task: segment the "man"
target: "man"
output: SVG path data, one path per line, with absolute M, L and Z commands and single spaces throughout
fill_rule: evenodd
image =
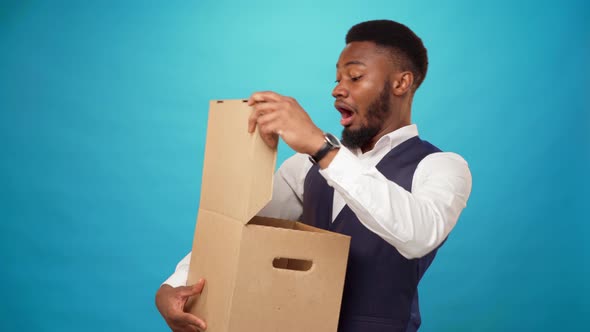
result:
M 466 162 L 458 154 L 441 152 L 436 147 L 418 137 L 417 127 L 411 124 L 411 107 L 415 92 L 425 78 L 428 64 L 427 54 L 420 38 L 404 25 L 392 21 L 382 20 L 361 23 L 351 28 L 346 37 L 346 45 L 337 63 L 336 86 L 332 92 L 337 110 L 341 113 L 342 145 L 331 135 L 321 131 L 294 99 L 271 92 L 254 93 L 248 101 L 254 110 L 249 120 L 249 129 L 252 133 L 257 126 L 267 145 L 276 146 L 279 136 L 298 153 L 283 163 L 276 175 L 272 201 L 259 214 L 284 219 L 299 219 L 308 224 L 352 236 L 338 331 L 347 332 L 416 331 L 421 323 L 416 286 L 457 221 L 471 192 L 471 175 Z M 188 297 L 199 294 L 204 286 L 204 279 L 192 286 L 186 286 L 190 254 L 179 263 L 176 271 L 157 292 L 156 305 L 173 331 L 193 331 L 206 328 L 206 322 L 182 310 Z

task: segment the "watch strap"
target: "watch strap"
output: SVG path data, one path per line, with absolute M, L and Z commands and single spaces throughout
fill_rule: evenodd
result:
M 313 163 L 317 163 L 325 157 L 329 151 L 330 151 L 335 147 L 332 145 L 327 141 L 325 141 L 323 145 L 317 153 L 309 157 L 311 158 Z
M 324 141 L 325 141 L 323 145 L 314 155 L 310 155 L 309 158 L 312 163 L 317 164 L 321 160 L 327 155 L 330 150 L 336 149 L 340 147 L 340 143 L 337 138 L 335 138 L 332 134 L 328 133 L 324 133 Z

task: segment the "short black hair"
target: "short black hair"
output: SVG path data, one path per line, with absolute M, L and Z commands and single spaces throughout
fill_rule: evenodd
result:
M 403 70 L 410 70 L 414 76 L 414 91 L 420 86 L 426 76 L 428 65 L 427 51 L 422 41 L 413 31 L 403 24 L 389 20 L 373 20 L 360 23 L 353 26 L 348 32 L 346 36 L 346 44 L 353 42 L 368 41 L 373 42 L 377 45 L 385 48 L 390 51 L 394 63 L 399 64 Z

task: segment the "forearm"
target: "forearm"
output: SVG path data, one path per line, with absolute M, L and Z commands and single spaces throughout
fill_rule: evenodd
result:
M 442 243 L 454 226 L 465 205 L 471 189 L 471 178 L 466 164 L 462 166 L 462 159 L 458 160 L 438 158 L 451 164 L 441 172 L 445 174 L 422 174 L 415 180 L 416 184 L 411 193 L 389 180 L 374 167 L 365 167 L 349 150 L 341 149 L 329 168 L 320 172 L 341 196 L 347 204 L 365 226 L 391 244 L 406 258 L 416 258 L 424 256 Z

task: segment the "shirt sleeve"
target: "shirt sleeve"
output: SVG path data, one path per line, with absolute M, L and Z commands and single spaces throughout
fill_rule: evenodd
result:
M 186 286 L 188 278 L 188 273 L 190 264 L 191 256 L 191 252 L 190 252 L 177 264 L 175 272 L 170 276 L 168 278 L 164 283 L 169 285 L 173 287 Z
M 420 162 L 414 174 L 411 193 L 388 179 L 374 167 L 367 167 L 351 152 L 343 146 L 328 167 L 320 172 L 334 189 L 340 193 L 346 203 L 356 215 L 362 224 L 392 245 L 405 257 L 409 259 L 422 257 L 440 245 L 452 230 L 465 206 L 471 191 L 472 181 L 471 174 L 466 161 L 460 156 L 454 153 L 443 152 L 430 154 Z
M 306 175 L 312 165 L 305 154 L 296 154 L 285 161 L 276 173 L 274 179 L 272 200 L 257 214 L 260 216 L 290 220 L 298 220 L 302 214 L 303 188 Z M 189 253 L 177 264 L 175 272 L 163 283 L 173 287 L 186 286 L 191 257 L 191 253 Z
M 301 217 L 303 210 L 303 191 L 305 178 L 312 164 L 306 155 L 298 153 L 288 159 L 283 163 L 274 176 L 273 191 L 272 200 L 257 214 L 260 216 L 290 220 L 297 220 Z

